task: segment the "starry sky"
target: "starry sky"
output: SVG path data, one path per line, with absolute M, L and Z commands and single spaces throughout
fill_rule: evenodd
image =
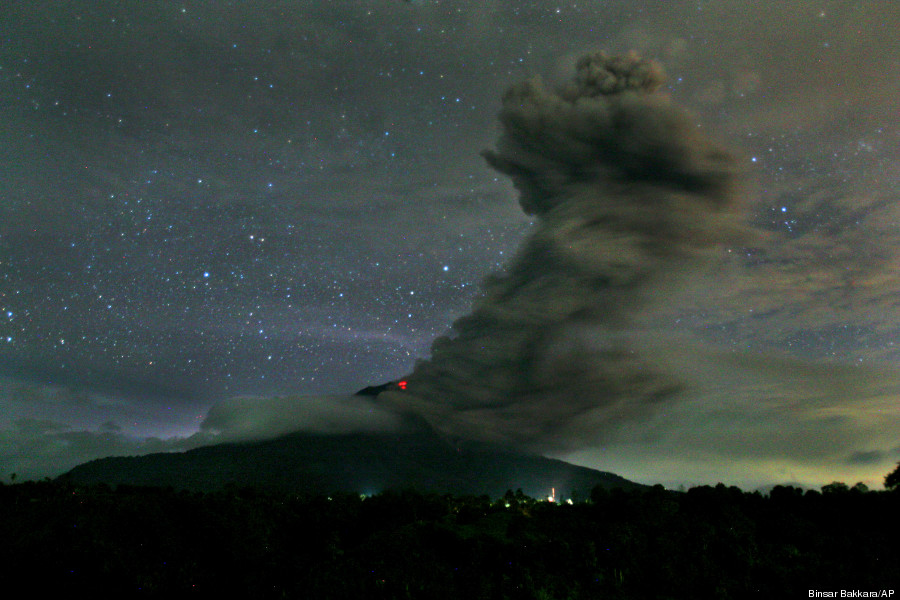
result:
M 742 243 L 722 244 L 714 261 L 664 284 L 624 335 L 654 367 L 678 378 L 682 391 L 656 410 L 615 420 L 593 419 L 555 432 L 548 454 L 645 482 L 671 485 L 863 482 L 876 487 L 900 458 L 900 206 L 900 46 L 896 39 L 900 8 L 895 2 L 487 2 L 416 0 L 191 2 L 104 0 L 86 3 L 20 1 L 0 9 L 0 478 L 53 476 L 95 456 L 183 449 L 219 440 L 261 437 L 300 428 L 328 431 L 389 427 L 391 413 L 347 396 L 362 387 L 404 377 L 477 301 L 485 277 L 503 270 L 536 226 L 536 216 L 523 213 L 514 184 L 479 154 L 497 143 L 503 90 L 531 76 L 563 82 L 586 51 L 637 52 L 666 69 L 661 92 L 692 113 L 702 130 L 731 149 L 745 170 L 744 221 L 754 234 Z

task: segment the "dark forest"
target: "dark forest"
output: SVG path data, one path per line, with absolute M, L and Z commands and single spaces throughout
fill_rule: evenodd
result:
M 553 502 L 535 499 L 511 490 L 499 498 L 429 494 L 410 490 L 385 492 L 369 497 L 349 493 L 308 496 L 232 486 L 215 492 L 191 492 L 168 488 L 71 484 L 59 480 L 0 485 L 0 568 L 5 586 L 79 597 L 402 598 L 535 599 L 560 598 L 808 598 L 810 590 L 888 592 L 900 583 L 900 520 L 896 519 L 900 498 L 896 472 L 887 478 L 887 491 L 868 491 L 861 485 L 831 484 L 818 491 L 778 485 L 765 495 L 719 484 L 672 492 L 660 486 L 631 490 L 595 488 L 589 497 Z

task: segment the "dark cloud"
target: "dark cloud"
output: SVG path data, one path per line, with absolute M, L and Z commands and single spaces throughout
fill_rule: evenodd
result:
M 871 451 L 863 451 L 855 452 L 847 458 L 847 463 L 853 465 L 864 465 L 879 464 L 885 461 L 886 457 L 885 453 L 877 450 Z
M 711 205 L 728 203 L 734 176 L 735 162 L 731 154 L 702 135 L 687 113 L 671 104 L 667 97 L 656 93 L 664 80 L 664 73 L 657 63 L 643 60 L 633 54 L 612 57 L 601 52 L 583 57 L 577 64 L 574 81 L 549 91 L 540 79 L 535 78 L 511 87 L 504 96 L 500 119 L 504 133 L 496 150 L 483 153 L 494 168 L 511 176 L 521 194 L 520 202 L 526 213 L 544 215 L 574 196 L 592 195 L 591 203 L 602 205 L 605 210 L 626 216 L 641 201 L 623 202 L 611 195 L 597 193 L 604 184 L 627 182 L 646 183 L 654 186 L 701 193 Z
M 505 93 L 500 118 L 503 131 L 496 150 L 483 153 L 492 167 L 511 176 L 519 192 L 522 209 L 538 218 L 536 229 L 503 272 L 488 279 L 472 313 L 454 322 L 452 335 L 435 340 L 430 360 L 419 362 L 410 378 L 409 395 L 388 394 L 386 399 L 425 412 L 437 426 L 456 435 L 493 437 L 541 447 L 588 412 L 604 421 L 650 409 L 680 389 L 682 382 L 660 371 L 626 340 L 625 332 L 636 314 L 659 301 L 686 270 L 701 265 L 718 243 L 738 241 L 744 234 L 737 162 L 732 153 L 706 137 L 691 116 L 657 91 L 664 78 L 661 66 L 633 55 L 612 56 L 599 52 L 579 60 L 573 81 L 551 88 L 535 78 L 513 86 Z

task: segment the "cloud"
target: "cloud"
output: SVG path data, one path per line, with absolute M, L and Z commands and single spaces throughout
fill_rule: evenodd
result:
M 221 401 L 210 408 L 200 427 L 200 437 L 205 438 L 211 443 L 226 441 L 263 439 L 275 437 L 299 430 L 333 434 L 357 431 L 380 431 L 392 429 L 400 425 L 398 416 L 375 406 L 365 399 L 354 396 L 293 396 L 289 397 L 236 397 Z
M 3 409 L 0 419 L 0 479 L 7 479 L 14 472 L 18 481 L 57 476 L 83 462 L 109 456 L 133 455 L 184 450 L 203 444 L 207 441 L 196 435 L 196 424 L 186 415 L 195 414 L 196 408 L 160 411 L 156 405 L 145 406 L 133 400 L 85 390 L 74 390 L 65 386 L 41 384 L 13 378 L 0 377 L 0 405 Z
M 900 67 L 895 58 L 893 25 L 900 16 L 900 8 L 894 3 L 835 3 L 814 7 L 795 2 L 760 2 L 749 5 L 739 0 L 727 0 L 703 6 L 702 10 L 686 3 L 667 3 L 649 14 L 625 21 L 609 41 L 612 46 L 635 49 L 649 56 L 660 56 L 674 75 L 685 77 L 677 86 L 682 97 L 721 121 L 721 126 L 743 136 L 749 128 L 763 139 L 799 129 L 807 131 L 852 115 L 855 120 L 872 118 L 881 122 L 894 111 Z
M 859 182 L 843 182 L 822 175 L 815 181 L 792 181 L 776 191 L 767 217 L 756 219 L 766 234 L 749 248 L 731 247 L 727 262 L 691 281 L 690 289 L 657 318 L 661 323 L 679 317 L 692 322 L 697 333 L 721 331 L 734 346 L 793 351 L 801 356 L 852 361 L 897 358 L 895 343 L 900 315 L 895 291 L 900 288 L 900 237 L 894 224 L 900 217 L 897 193 L 879 189 L 859 189 L 869 185 L 863 176 Z
M 217 443 L 269 439 L 299 430 L 333 434 L 361 431 L 385 431 L 401 426 L 401 417 L 376 406 L 364 398 L 352 396 L 236 397 L 223 400 L 209 407 L 201 423 L 177 422 L 178 415 L 170 412 L 141 427 L 135 421 L 142 412 L 127 402 L 85 393 L 75 393 L 65 387 L 40 385 L 0 378 L 0 398 L 7 412 L 0 424 L 0 481 L 15 473 L 18 481 L 57 476 L 84 462 L 111 456 L 128 456 L 180 451 Z M 142 432 L 148 429 L 167 433 L 148 435 Z
M 111 424 L 100 430 L 77 429 L 69 425 L 46 419 L 21 418 L 0 431 L 0 478 L 6 479 L 15 473 L 17 481 L 57 476 L 82 463 L 107 456 L 136 455 L 184 450 L 197 446 L 199 441 L 180 438 L 161 439 L 154 437 L 142 437 L 124 434 L 113 430 L 119 426 Z
M 875 450 L 871 451 L 861 451 L 853 452 L 847 459 L 847 463 L 853 465 L 863 465 L 880 464 L 884 462 L 885 458 L 885 453 L 882 451 Z
M 745 239 L 751 230 L 744 225 L 738 162 L 730 151 L 708 138 L 692 117 L 657 90 L 665 77 L 660 66 L 633 55 L 610 56 L 598 51 L 578 61 L 573 79 L 564 85 L 549 87 L 537 78 L 513 86 L 505 93 L 499 118 L 503 129 L 496 149 L 483 153 L 490 165 L 513 178 L 524 212 L 537 217 L 537 227 L 504 271 L 489 278 L 471 314 L 455 321 L 451 335 L 434 341 L 430 360 L 419 362 L 409 380 L 409 393 L 384 393 L 379 401 L 423 413 L 435 426 L 454 435 L 495 439 L 543 449 L 563 442 L 558 433 L 586 415 L 601 412 L 608 423 L 654 410 L 683 387 L 680 380 L 658 369 L 625 335 L 639 314 L 664 300 L 692 270 L 702 269 L 720 244 Z
M 558 457 L 591 467 L 615 471 L 642 482 L 672 485 L 724 482 L 747 488 L 789 482 L 818 486 L 835 480 L 862 481 L 877 488 L 898 457 L 895 433 L 900 427 L 900 372 L 886 364 L 856 366 L 806 361 L 782 354 L 727 350 L 698 340 L 656 329 L 640 334 L 635 344 L 662 369 L 677 376 L 684 383 L 684 393 L 669 398 L 663 407 L 640 418 L 620 420 L 614 428 L 596 427 L 595 420 L 602 425 L 605 415 L 586 415 L 561 434 L 583 442 L 574 451 L 554 453 Z

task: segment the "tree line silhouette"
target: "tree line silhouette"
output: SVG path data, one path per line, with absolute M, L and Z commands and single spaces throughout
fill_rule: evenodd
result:
M 895 588 L 900 580 L 900 466 L 886 478 L 885 492 L 835 483 L 816 491 L 778 485 L 766 495 L 720 484 L 675 492 L 658 486 L 632 491 L 594 489 L 589 498 L 577 499 L 571 504 L 540 501 L 513 490 L 499 498 L 428 494 L 410 490 L 388 491 L 367 498 L 354 494 L 306 496 L 233 486 L 209 493 L 131 486 L 81 485 L 49 481 L 0 485 L 0 571 L 6 588 L 100 597 L 383 598 L 474 599 L 807 597 L 808 590 L 875 590 Z

